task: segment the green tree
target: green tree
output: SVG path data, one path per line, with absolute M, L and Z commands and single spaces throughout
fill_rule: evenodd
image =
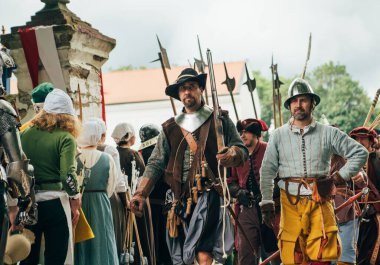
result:
M 341 130 L 348 132 L 354 128 L 362 125 L 367 114 L 370 104 L 370 100 L 363 89 L 357 81 L 353 80 L 351 76 L 347 71 L 344 65 L 328 62 L 318 67 L 306 75 L 306 78 L 310 83 L 313 88 L 315 93 L 321 97 L 321 102 L 316 108 L 313 113 L 314 117 L 319 121 L 323 113 L 331 124 L 335 124 L 339 126 Z M 269 125 L 273 116 L 272 95 L 272 81 L 265 78 L 258 72 L 253 72 L 257 82 L 257 87 L 261 105 L 261 118 Z M 280 89 L 282 100 L 281 106 L 282 110 L 283 124 L 291 117 L 289 111 L 282 106 L 287 97 L 287 90 L 291 82 L 295 77 L 289 79 L 282 77 L 279 79 L 284 83 Z
M 260 72 L 256 71 L 256 72 L 252 73 L 256 80 L 257 85 L 257 89 L 260 100 L 261 108 L 261 119 L 265 121 L 269 126 L 273 117 L 273 95 L 272 80 L 267 79 L 263 76 L 262 76 Z M 284 77 L 280 77 L 280 79 L 284 84 L 280 88 L 281 97 L 282 101 L 281 106 L 283 122 L 286 122 L 289 118 L 289 111 L 283 107 L 283 103 L 287 97 L 287 88 L 292 80 Z
M 309 76 L 309 80 L 314 90 L 321 98 L 321 102 L 314 112 L 314 116 L 319 120 L 324 113 L 330 124 L 336 124 L 342 130 L 348 133 L 350 131 L 355 127 L 362 126 L 367 114 L 371 101 L 363 89 L 357 81 L 353 80 L 351 76 L 347 71 L 345 66 L 340 64 L 335 64 L 331 61 L 316 68 Z
M 146 66 L 144 66 L 134 67 L 134 66 L 130 64 L 126 66 L 121 66 L 114 70 L 110 69 L 110 71 L 124 71 L 139 70 L 143 70 L 147 69 Z

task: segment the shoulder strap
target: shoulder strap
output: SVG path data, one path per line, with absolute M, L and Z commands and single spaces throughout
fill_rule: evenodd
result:
M 197 142 L 192 134 L 185 129 L 181 127 L 181 131 L 185 139 L 189 146 L 189 147 L 193 154 L 195 154 L 197 150 L 198 146 Z
M 207 140 L 209 132 L 211 121 L 211 119 L 208 119 L 200 129 L 199 136 L 199 141 L 197 142 L 192 134 L 181 128 L 181 130 L 189 146 L 191 151 L 193 152 L 193 147 L 195 151 L 195 153 L 194 158 L 188 173 L 188 177 L 185 184 L 185 189 L 182 195 L 188 195 L 189 191 L 189 184 L 193 182 L 197 168 L 198 164 L 197 162 L 199 162 L 203 155 Z

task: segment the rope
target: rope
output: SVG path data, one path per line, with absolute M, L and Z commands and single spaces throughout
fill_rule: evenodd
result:
M 353 201 L 352 207 L 354 214 L 354 220 L 353 218 L 354 224 L 354 240 L 355 244 L 354 243 L 355 253 L 358 253 L 357 244 L 357 240 L 355 240 L 355 239 L 359 238 L 357 237 L 358 231 L 356 221 L 357 217 L 356 219 L 355 206 Z M 352 186 L 353 194 L 356 194 L 355 188 L 355 184 L 356 183 L 352 182 Z M 348 188 L 349 187 L 346 187 L 346 191 Z M 347 194 L 347 191 L 346 192 Z
M 221 206 L 223 209 L 222 231 L 222 238 L 223 236 L 222 244 L 223 254 L 223 258 L 227 258 L 227 255 L 225 249 L 225 242 L 226 222 L 226 212 L 227 208 L 230 204 L 230 195 L 227 182 L 227 172 L 226 168 L 224 168 L 223 175 L 223 180 L 222 178 L 220 170 L 221 167 L 220 160 L 218 160 L 218 177 L 222 188 L 223 198 L 223 205 Z

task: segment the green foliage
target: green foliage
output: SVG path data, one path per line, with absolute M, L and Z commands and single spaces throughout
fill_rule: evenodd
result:
M 321 103 L 315 110 L 314 115 L 318 120 L 324 113 L 330 124 L 334 124 L 338 125 L 340 129 L 346 132 L 351 131 L 354 127 L 362 126 L 365 119 L 371 103 L 370 99 L 366 94 L 364 90 L 357 81 L 352 80 L 351 74 L 347 73 L 345 65 L 335 64 L 331 61 L 316 68 L 309 77 L 310 82 L 313 86 L 314 90 L 321 98 Z
M 310 83 L 313 88 L 315 93 L 321 97 L 321 102 L 314 110 L 313 115 L 318 121 L 324 113 L 330 124 L 337 124 L 341 130 L 348 132 L 354 128 L 362 125 L 369 109 L 371 101 L 363 89 L 358 82 L 353 80 L 350 74 L 348 74 L 344 65 L 336 64 L 329 62 L 318 67 L 306 75 L 306 78 Z M 258 72 L 253 72 L 257 82 L 257 87 L 261 105 L 261 118 L 269 125 L 273 116 L 272 93 L 272 81 L 265 78 Z M 282 100 L 281 106 L 282 110 L 283 124 L 290 118 L 290 112 L 282 106 L 287 97 L 287 89 L 294 78 L 288 79 L 280 76 L 280 80 L 284 83 L 280 89 Z
M 271 123 L 271 119 L 273 119 L 273 97 L 272 80 L 267 79 L 261 75 L 259 71 L 253 73 L 257 83 L 257 89 L 260 100 L 261 108 L 261 119 L 265 121 L 269 126 Z M 282 98 L 281 108 L 282 112 L 283 122 L 286 122 L 290 116 L 289 115 L 289 111 L 283 107 L 283 103 L 287 96 L 287 89 L 292 79 L 287 79 L 281 76 L 280 79 L 284 84 L 280 87 L 280 91 Z
M 132 65 L 129 65 L 125 66 L 121 66 L 118 68 L 114 70 L 112 69 L 109 70 L 111 71 L 124 71 L 139 70 L 143 70 L 148 69 L 144 66 L 135 67 Z

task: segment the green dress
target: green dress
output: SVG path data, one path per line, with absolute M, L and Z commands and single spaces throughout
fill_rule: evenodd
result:
M 94 233 L 95 238 L 75 244 L 75 265 L 115 265 L 119 264 L 117 253 L 115 237 L 112 216 L 111 205 L 106 191 L 108 183 L 110 164 L 109 158 L 106 154 L 102 153 L 99 159 L 91 169 L 91 173 L 82 198 L 82 209 Z M 78 171 L 83 168 L 82 162 L 78 159 Z

